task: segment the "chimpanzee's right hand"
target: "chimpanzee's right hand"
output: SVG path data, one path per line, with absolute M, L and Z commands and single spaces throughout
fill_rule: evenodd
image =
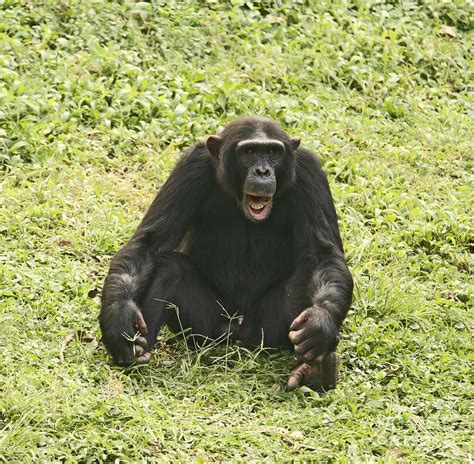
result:
M 116 307 L 110 309 L 105 317 L 101 314 L 101 327 L 103 335 L 103 341 L 109 353 L 112 357 L 114 363 L 123 366 L 127 366 L 133 364 L 144 364 L 149 362 L 151 356 L 147 349 L 147 341 L 145 337 L 148 331 L 144 318 L 139 308 L 131 299 L 126 302 L 115 303 Z

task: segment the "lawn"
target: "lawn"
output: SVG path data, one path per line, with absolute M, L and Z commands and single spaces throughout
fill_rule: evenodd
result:
M 334 0 L 129 1 L 32 1 L 0 0 L 0 306 L 1 310 L 0 417 L 0 460 L 11 462 L 315 461 L 320 462 L 465 462 L 472 459 L 472 343 L 473 155 L 474 4 L 460 0 Z M 97 321 L 101 288 L 111 257 L 126 242 L 183 149 L 244 113 L 266 115 L 281 122 L 285 129 L 322 157 L 335 199 L 348 260 L 357 285 L 353 306 L 342 328 L 340 386 L 323 396 L 305 388 L 289 393 L 283 389 L 293 360 L 289 353 L 266 350 L 249 351 L 234 345 L 189 352 L 181 338 L 164 331 L 150 365 L 125 370 L 112 365 L 101 343 Z

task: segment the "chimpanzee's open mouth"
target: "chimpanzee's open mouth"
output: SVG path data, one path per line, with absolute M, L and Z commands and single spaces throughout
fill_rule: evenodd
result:
M 261 221 L 267 218 L 271 210 L 272 206 L 272 196 L 260 196 L 249 194 L 245 194 L 245 205 L 247 209 L 248 214 L 250 218 L 256 221 Z

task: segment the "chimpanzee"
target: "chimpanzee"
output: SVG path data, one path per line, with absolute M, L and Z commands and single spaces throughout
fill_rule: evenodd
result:
M 344 256 L 335 209 L 327 180 L 316 155 L 300 146 L 300 138 L 290 138 L 274 121 L 259 117 L 241 117 L 227 125 L 220 136 L 212 136 L 194 146 L 182 156 L 156 197 L 133 236 L 114 258 L 103 289 L 100 322 L 104 342 L 114 361 L 120 365 L 148 362 L 160 328 L 164 323 L 174 332 L 190 329 L 194 341 L 234 339 L 246 346 L 262 346 L 294 350 L 299 365 L 290 373 L 287 387 L 291 390 L 303 384 L 316 389 L 334 388 L 337 373 L 335 349 L 339 340 L 339 328 L 351 304 L 353 284 Z

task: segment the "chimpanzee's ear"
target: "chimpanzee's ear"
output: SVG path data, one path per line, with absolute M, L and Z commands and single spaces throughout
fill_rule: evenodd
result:
M 211 136 L 207 138 L 206 144 L 207 148 L 213 158 L 218 159 L 219 155 L 219 151 L 223 140 L 222 137 L 216 136 Z
M 293 148 L 293 150 L 295 150 L 299 147 L 301 142 L 301 138 L 299 137 L 295 137 L 291 139 L 291 143 Z

